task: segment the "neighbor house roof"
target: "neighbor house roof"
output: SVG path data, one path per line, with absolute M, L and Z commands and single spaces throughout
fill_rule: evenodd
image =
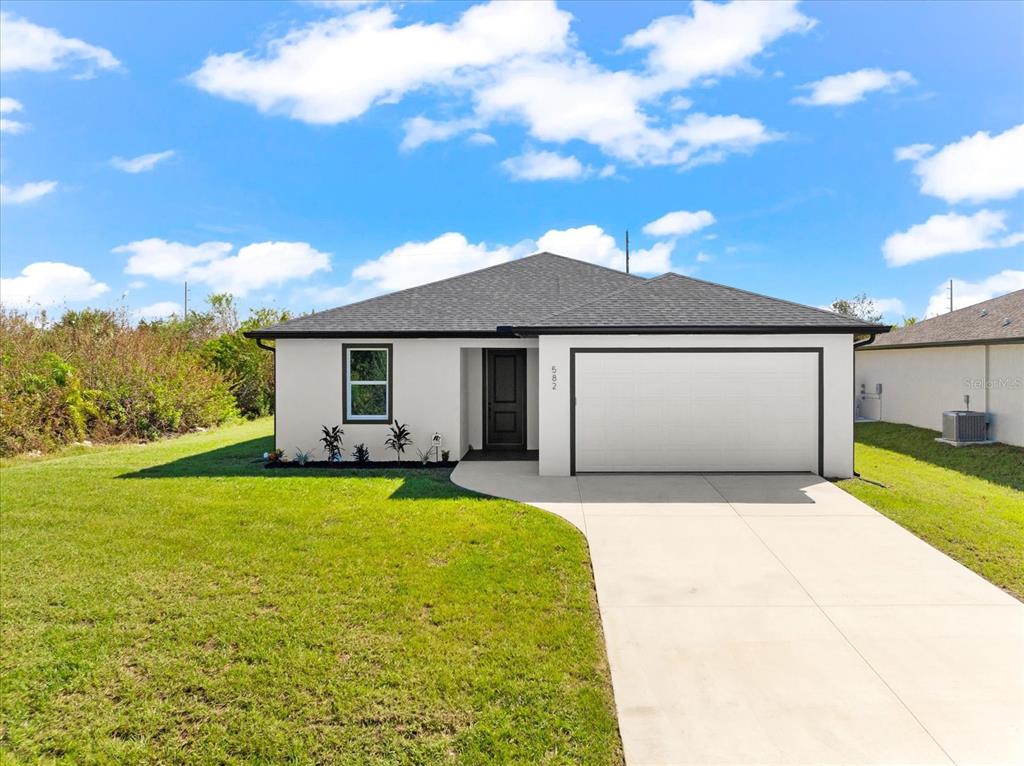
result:
M 512 327 L 517 331 L 549 332 L 553 330 L 580 332 L 656 332 L 668 327 L 704 332 L 741 330 L 780 331 L 806 330 L 878 332 L 886 328 L 825 310 L 791 302 L 670 272 L 626 287 L 525 326 Z
M 485 336 L 551 332 L 565 328 L 583 332 L 881 332 L 887 328 L 826 311 L 674 274 L 648 279 L 549 253 L 541 253 L 443 280 L 395 292 L 246 333 L 251 338 L 434 336 Z
M 894 330 L 861 348 L 865 350 L 888 348 L 952 345 L 968 345 L 983 342 L 1024 342 L 1024 290 L 1019 290 L 1002 296 L 928 319 Z

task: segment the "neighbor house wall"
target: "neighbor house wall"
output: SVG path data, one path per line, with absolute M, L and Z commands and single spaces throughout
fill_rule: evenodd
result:
M 570 471 L 570 433 L 569 352 L 571 348 L 592 347 L 654 347 L 699 348 L 726 347 L 746 348 L 793 347 L 819 347 L 823 349 L 824 378 L 824 474 L 830 477 L 850 477 L 853 471 L 853 363 L 852 336 L 847 334 L 787 334 L 783 335 L 623 335 L 541 336 L 539 348 L 540 384 L 539 388 L 540 452 L 540 474 L 551 476 L 567 476 Z
M 276 444 L 290 456 L 299 448 L 320 458 L 324 455 L 319 441 L 321 425 L 343 425 L 345 451 L 360 442 L 367 444 L 373 460 L 394 459 L 384 446 L 390 428 L 384 424 L 341 424 L 344 405 L 342 343 L 387 343 L 393 347 L 392 415 L 410 428 L 415 443 L 406 451 L 406 459 L 416 460 L 416 448 L 426 448 L 435 430 L 443 434 L 443 448 L 460 458 L 470 446 L 482 447 L 482 347 L 537 347 L 536 339 L 427 338 L 363 338 L 343 339 L 277 339 L 276 364 L 277 385 Z M 527 392 L 528 406 L 536 398 L 535 386 Z
M 1024 344 L 995 344 L 987 346 L 983 345 L 889 349 L 859 350 L 856 355 L 856 379 L 861 415 L 867 418 L 912 425 L 941 432 L 943 411 L 965 409 L 964 396 L 970 395 L 970 409 L 988 412 L 991 420 L 989 434 L 992 439 L 1011 444 L 1024 445 Z M 881 398 L 874 398 L 875 383 L 882 383 Z M 866 387 L 867 398 L 859 397 L 861 383 Z
M 990 434 L 993 439 L 1009 444 L 1024 446 L 1024 343 L 989 345 L 988 394 L 988 411 L 991 417 L 991 425 Z

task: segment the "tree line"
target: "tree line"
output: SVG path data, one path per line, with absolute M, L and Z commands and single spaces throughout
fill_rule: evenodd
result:
M 241 320 L 236 302 L 230 294 L 209 295 L 205 309 L 154 321 L 133 321 L 126 309 L 66 310 L 59 318 L 0 308 L 0 454 L 53 450 L 78 442 L 140 441 L 210 427 L 241 417 L 251 418 L 271 414 L 274 404 L 274 356 L 243 335 L 246 331 L 289 319 L 288 313 L 277 309 L 256 308 Z

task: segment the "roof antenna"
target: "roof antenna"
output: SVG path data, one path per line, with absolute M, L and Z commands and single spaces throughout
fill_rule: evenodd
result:
M 629 235 L 628 228 L 625 233 L 625 246 L 626 268 L 626 273 L 629 274 L 630 272 L 630 266 Z

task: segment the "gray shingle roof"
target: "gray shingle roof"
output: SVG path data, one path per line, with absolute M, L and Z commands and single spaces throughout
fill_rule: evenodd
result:
M 292 337 L 319 334 L 350 335 L 495 333 L 497 326 L 527 323 L 644 280 L 615 270 L 549 253 L 540 253 L 476 271 L 301 317 L 251 333 L 251 337 Z
M 541 253 L 469 273 L 306 316 L 248 333 L 249 337 L 275 338 L 328 336 L 447 335 L 491 335 L 501 332 L 542 333 L 565 327 L 584 332 L 684 332 L 800 331 L 875 332 L 886 329 L 826 311 L 671 273 L 650 280 L 550 253 Z
M 624 331 L 655 332 L 661 329 L 701 331 L 769 330 L 775 328 L 785 331 L 795 329 L 833 331 L 882 331 L 884 326 L 867 323 L 831 312 L 673 273 L 667 273 L 553 315 L 527 326 L 532 330 L 570 329 L 584 331 Z
M 898 347 L 961 344 L 984 341 L 1024 341 L 1024 290 L 1019 290 L 996 298 L 894 330 L 878 338 L 863 350 Z

